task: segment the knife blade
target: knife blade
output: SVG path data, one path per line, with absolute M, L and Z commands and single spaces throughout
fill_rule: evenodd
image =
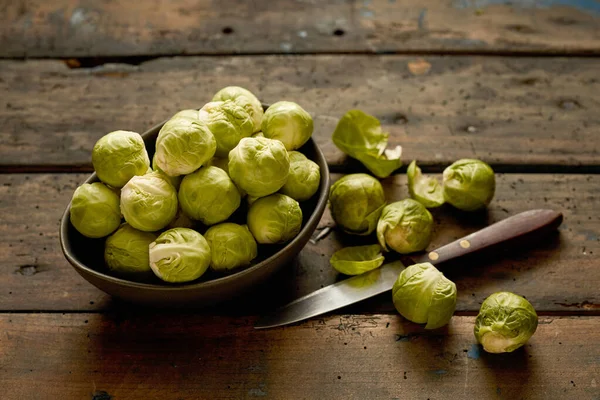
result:
M 375 270 L 337 282 L 295 300 L 260 318 L 255 325 L 255 329 L 271 328 L 294 323 L 348 306 L 390 290 L 404 266 L 403 261 L 395 261 L 386 264 Z M 556 229 L 561 223 L 563 218 L 562 213 L 546 209 L 537 209 L 523 212 L 500 221 L 428 253 L 404 258 L 414 263 L 429 262 L 435 265 L 469 254 L 481 251 L 490 247 L 528 236 L 533 233 L 537 234 Z

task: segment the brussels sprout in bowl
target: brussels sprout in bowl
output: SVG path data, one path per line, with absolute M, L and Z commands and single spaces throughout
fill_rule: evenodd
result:
M 308 200 L 300 203 L 303 221 L 300 232 L 291 240 L 284 244 L 260 245 L 258 251 L 258 255 L 246 269 L 234 269 L 229 273 L 219 273 L 212 270 L 207 271 L 200 279 L 187 283 L 166 283 L 157 278 L 140 282 L 129 280 L 111 273 L 104 263 L 105 238 L 95 239 L 86 237 L 78 232 L 69 220 L 71 204 L 67 206 L 60 225 L 60 242 L 65 257 L 78 273 L 89 282 L 110 295 L 127 301 L 163 307 L 178 306 L 206 306 L 235 297 L 264 281 L 275 272 L 286 265 L 290 265 L 293 259 L 307 243 L 319 223 L 327 203 L 329 184 L 329 173 L 325 157 L 311 137 L 298 151 L 317 164 L 321 172 L 318 192 Z M 154 156 L 156 138 L 165 121 L 142 134 L 150 159 Z M 84 183 L 100 182 L 98 176 L 94 172 Z M 243 225 L 244 221 L 236 221 L 235 212 L 232 221 Z M 265 110 L 269 107 L 263 104 Z

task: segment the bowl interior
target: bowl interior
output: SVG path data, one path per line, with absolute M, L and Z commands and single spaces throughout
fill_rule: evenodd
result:
M 317 226 L 325 208 L 328 196 L 329 180 L 329 173 L 326 161 L 324 156 L 312 138 L 298 150 L 318 164 L 321 172 L 320 186 L 316 194 L 310 199 L 300 203 L 303 215 L 303 224 L 300 233 L 291 241 L 283 245 L 258 245 L 258 255 L 248 268 L 228 274 L 220 274 L 209 270 L 198 280 L 183 284 L 172 284 L 166 283 L 156 278 L 143 282 L 135 282 L 112 275 L 105 265 L 103 256 L 105 238 L 97 239 L 90 239 L 80 234 L 72 225 L 69 219 L 70 203 L 67 207 L 61 221 L 60 238 L 62 250 L 69 262 L 80 272 L 117 284 L 148 289 L 165 290 L 197 289 L 226 283 L 248 275 L 272 262 L 283 255 L 293 251 L 296 256 L 302 247 L 298 245 L 307 241 Z M 164 122 L 150 129 L 142 135 L 151 160 L 155 150 L 155 140 Z M 240 223 L 244 223 L 247 210 L 247 202 L 242 198 L 242 205 L 229 220 Z M 94 172 L 84 183 L 90 183 L 100 181 Z M 198 231 L 203 234 L 207 227 L 198 226 Z

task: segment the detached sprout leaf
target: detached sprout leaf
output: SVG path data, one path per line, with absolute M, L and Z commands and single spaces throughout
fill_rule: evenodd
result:
M 409 166 L 407 171 L 408 183 L 408 187 L 411 198 L 415 199 L 427 208 L 433 208 L 441 206 L 444 203 L 443 188 L 439 181 L 433 177 L 427 177 L 423 176 L 419 167 L 417 166 L 416 161 L 413 160 Z
M 370 245 L 347 247 L 337 251 L 331 256 L 330 263 L 335 270 L 346 275 L 359 275 L 373 270 L 381 266 L 384 261 L 380 246 L 376 244 L 377 245 Z
M 380 178 L 388 177 L 391 173 L 400 167 L 402 163 L 400 159 L 402 150 L 401 146 L 391 149 L 387 149 L 388 138 L 389 134 L 382 131 L 380 123 L 378 119 L 359 110 L 350 110 L 340 120 L 333 134 L 332 139 L 335 145 L 342 151 L 348 155 L 358 160 L 376 176 Z

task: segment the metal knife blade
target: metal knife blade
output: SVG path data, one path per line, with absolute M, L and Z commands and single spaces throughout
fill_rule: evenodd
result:
M 291 302 L 259 319 L 255 325 L 255 329 L 261 329 L 275 327 L 293 323 L 347 306 L 387 291 L 391 289 L 399 274 L 404 268 L 404 264 L 400 261 L 394 261 L 368 273 L 352 277 L 325 287 Z M 555 230 L 561 223 L 563 217 L 560 212 L 544 209 L 537 209 L 523 212 L 500 221 L 428 253 L 404 259 L 406 263 L 410 261 L 414 263 L 427 262 L 438 264 L 468 254 L 480 251 L 495 245 L 517 239 L 522 239 L 533 233 L 539 234 L 543 231 Z

